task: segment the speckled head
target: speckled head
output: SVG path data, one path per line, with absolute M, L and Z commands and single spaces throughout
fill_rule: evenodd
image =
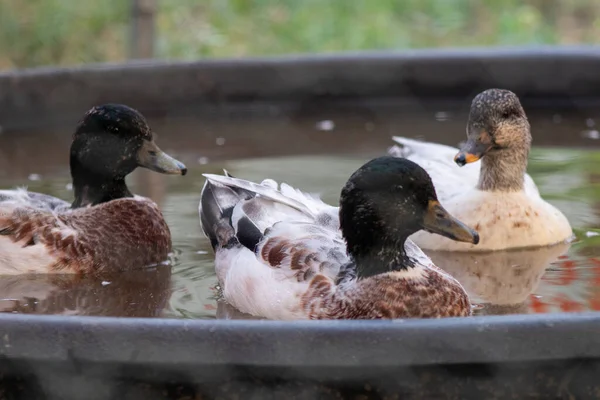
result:
M 88 111 L 78 125 L 74 134 L 71 150 L 71 167 L 82 168 L 91 174 L 121 178 L 132 172 L 138 166 L 148 168 L 160 173 L 185 175 L 187 170 L 182 163 L 172 158 L 158 148 L 153 139 L 153 133 L 143 115 L 137 111 L 127 106 L 118 104 L 107 104 L 94 107 Z
M 529 148 L 531 141 L 530 129 L 525 112 L 516 94 L 508 90 L 502 89 L 488 89 L 477 95 L 472 101 L 467 128 L 467 141 L 455 158 L 455 162 L 461 166 L 478 160 L 487 153 L 517 146 Z
M 76 196 L 81 192 L 94 193 L 94 198 L 87 201 L 97 203 L 102 199 L 111 199 L 128 195 L 123 179 L 138 167 L 144 167 L 163 174 L 185 175 L 187 171 L 185 165 L 166 154 L 155 144 L 152 131 L 143 115 L 130 107 L 118 104 L 106 104 L 91 108 L 76 127 L 70 153 L 70 164 Z M 108 191 L 113 191 L 109 196 Z
M 74 139 L 82 136 L 99 135 L 108 134 L 130 139 L 137 138 L 144 140 L 152 140 L 152 132 L 144 116 L 136 110 L 125 105 L 117 104 L 106 104 L 104 105 L 96 106 L 87 111 L 82 119 L 79 123 L 74 134 Z
M 375 247 L 392 243 L 403 243 L 410 235 L 422 229 L 460 241 L 477 243 L 479 239 L 478 234 L 450 215 L 439 203 L 431 179 L 425 170 L 415 163 L 407 159 L 387 156 L 374 159 L 366 163 L 351 176 L 341 192 L 340 205 L 340 220 L 341 228 L 351 254 L 371 251 Z

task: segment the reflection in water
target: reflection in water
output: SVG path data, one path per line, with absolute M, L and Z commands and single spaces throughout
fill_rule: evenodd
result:
M 482 253 L 427 252 L 435 264 L 440 266 L 459 280 L 471 297 L 472 303 L 483 307 L 474 314 L 497 314 L 528 313 L 527 299 L 536 290 L 545 271 L 558 257 L 564 254 L 569 250 L 570 244 L 561 244 L 545 248 Z
M 14 312 L 30 314 L 47 314 L 128 317 L 160 317 L 171 294 L 171 265 L 156 268 L 130 271 L 117 274 L 108 274 L 96 277 L 85 277 L 64 274 L 40 275 L 0 276 L 0 312 Z

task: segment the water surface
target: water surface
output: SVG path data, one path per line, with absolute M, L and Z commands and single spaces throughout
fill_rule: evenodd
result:
M 158 143 L 164 149 L 187 164 L 190 173 L 184 177 L 168 177 L 145 171 L 137 171 L 127 179 L 133 191 L 153 198 L 162 208 L 173 235 L 174 247 L 173 266 L 95 278 L 63 276 L 0 277 L 0 311 L 8 312 L 77 315 L 104 315 L 183 318 L 234 318 L 240 316 L 217 298 L 212 249 L 200 230 L 197 207 L 203 182 L 202 173 L 220 173 L 224 167 L 235 176 L 260 181 L 266 177 L 285 182 L 309 192 L 320 193 L 325 201 L 336 205 L 341 187 L 352 172 L 367 160 L 386 151 L 394 134 L 425 138 L 455 145 L 464 136 L 464 117 L 424 116 L 406 121 L 365 114 L 342 119 L 274 117 L 270 119 L 220 120 L 200 124 L 192 118 L 185 120 L 158 119 L 151 122 L 159 134 Z M 596 151 L 598 135 L 589 118 L 571 117 L 550 113 L 533 122 L 535 147 L 530 158 L 529 172 L 537 183 L 543 196 L 563 212 L 576 230 L 578 239 L 574 244 L 545 249 L 479 255 L 430 254 L 463 283 L 472 296 L 479 314 L 570 312 L 600 309 L 600 149 Z M 68 166 L 69 129 L 56 128 L 37 132 L 5 132 L 0 135 L 0 188 L 26 184 L 31 190 L 47 193 L 70 200 L 72 196 Z M 535 138 L 535 126 L 555 129 L 552 134 Z M 570 141 L 564 135 L 571 135 L 576 148 L 562 147 Z M 431 135 L 436 129 L 444 135 Z M 309 156 L 287 154 L 315 153 Z

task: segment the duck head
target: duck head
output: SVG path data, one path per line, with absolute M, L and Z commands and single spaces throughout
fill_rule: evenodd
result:
M 439 202 L 431 179 L 425 170 L 415 163 L 406 159 L 386 156 L 369 161 L 360 168 L 351 176 L 341 192 L 340 205 L 340 223 L 342 232 L 347 244 L 348 252 L 356 259 L 377 259 L 386 263 L 407 264 L 410 260 L 397 260 L 404 256 L 404 243 L 409 236 L 420 230 L 424 230 L 447 237 L 454 240 L 476 244 L 480 241 L 477 232 L 449 214 Z
M 516 94 L 508 90 L 500 89 L 489 89 L 477 95 L 472 102 L 467 127 L 467 141 L 456 155 L 454 161 L 460 166 L 477 161 L 487 154 L 509 149 L 529 149 L 531 141 L 530 127 L 524 110 Z
M 70 152 L 70 165 L 75 195 L 74 207 L 92 205 L 123 197 L 132 197 L 125 183 L 125 177 L 139 167 L 143 167 L 164 174 L 186 175 L 187 171 L 185 165 L 162 151 L 154 141 L 154 135 L 146 120 L 141 113 L 127 106 L 118 104 L 106 104 L 91 108 L 76 127 Z

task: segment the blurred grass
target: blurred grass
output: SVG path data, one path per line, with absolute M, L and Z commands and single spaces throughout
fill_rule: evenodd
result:
M 600 0 L 375 0 L 158 0 L 156 57 L 166 59 L 195 59 L 205 57 L 237 57 L 294 53 L 344 51 L 355 50 L 510 45 L 561 44 L 600 44 Z M 130 0 L 105 0 L 80 2 L 61 0 L 0 0 L 0 69 L 19 68 L 47 65 L 70 65 L 93 62 L 124 61 L 128 56 Z

